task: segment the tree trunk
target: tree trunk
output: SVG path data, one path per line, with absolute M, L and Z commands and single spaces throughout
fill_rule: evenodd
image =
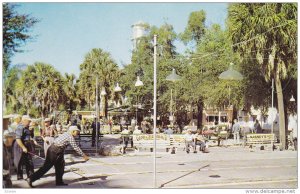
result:
M 199 100 L 197 104 L 198 113 L 197 114 L 197 128 L 202 130 L 202 126 L 203 114 L 203 105 L 204 105 L 202 100 Z
M 286 150 L 286 135 L 285 122 L 284 105 L 284 101 L 282 89 L 281 81 L 278 76 L 279 75 L 276 75 L 275 82 L 277 97 L 278 106 L 279 118 L 279 126 L 280 142 L 281 144 L 280 149 L 284 150 L 285 148 Z
M 107 118 L 108 115 L 108 103 L 107 96 L 104 96 L 104 111 L 105 115 L 104 113 L 106 120 L 108 117 Z

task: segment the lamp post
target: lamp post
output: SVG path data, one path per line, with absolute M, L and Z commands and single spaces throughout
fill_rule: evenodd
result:
M 138 87 L 136 88 L 141 87 L 144 85 L 142 81 L 141 82 L 140 77 L 138 74 L 137 78 L 137 82 L 136 80 L 135 87 Z M 138 119 L 137 116 L 139 106 L 138 103 L 139 103 L 138 100 L 139 102 L 138 95 L 137 93 L 137 97 L 136 112 L 136 123 Z
M 174 82 L 179 81 L 181 80 L 181 76 L 180 76 L 176 74 L 176 71 L 173 67 L 172 72 L 172 73 L 166 77 L 166 80 L 169 81 Z M 174 117 L 173 114 L 173 90 L 171 87 L 171 95 L 170 110 L 170 117 L 171 125 L 173 126 Z M 175 104 L 176 106 L 176 103 Z
M 153 174 L 153 187 L 156 188 L 156 133 L 157 115 L 157 74 L 157 63 L 156 59 L 157 55 L 157 35 L 154 35 L 154 64 L 153 62 L 154 68 L 154 75 L 153 73 L 154 79 L 153 77 L 154 85 L 154 90 L 153 101 L 154 105 L 153 106 L 154 110 L 153 117 L 153 130 L 154 142 L 153 149 L 154 147 L 153 162 L 153 169 L 154 167 Z
M 230 63 L 228 70 L 227 70 L 223 72 L 219 75 L 219 79 L 224 80 L 234 81 L 238 81 L 243 79 L 243 75 L 239 72 L 233 69 L 235 68 L 233 68 L 234 64 L 232 63 Z M 229 107 L 230 105 L 230 95 L 231 91 L 230 84 L 229 86 Z M 233 115 L 232 116 L 233 118 Z
M 99 134 L 98 130 L 99 116 L 99 106 L 98 101 L 99 103 L 98 89 L 99 85 L 98 80 L 98 75 L 96 75 L 96 89 L 95 87 L 96 93 L 95 105 L 96 119 L 96 124 L 95 122 L 96 128 L 96 155 L 98 155 L 98 146 Z M 107 94 L 104 87 L 102 87 L 102 89 L 100 93 L 100 98 L 101 100 L 103 96 L 107 95 Z
M 97 157 L 98 153 L 98 134 L 99 136 L 98 131 L 98 124 L 99 120 L 98 105 L 98 74 L 96 77 L 96 97 L 95 101 L 96 100 L 95 104 L 96 108 L 95 106 L 96 116 L 96 123 L 95 121 L 96 127 L 96 154 L 95 154 Z
M 118 93 L 117 92 L 121 92 L 122 91 L 121 87 L 119 86 L 119 83 L 116 84 L 116 87 L 114 88 L 114 92 Z M 120 121 L 120 125 L 123 126 L 121 125 L 121 121 Z M 121 120 L 121 119 L 118 119 Z M 121 118 L 119 117 L 119 118 Z

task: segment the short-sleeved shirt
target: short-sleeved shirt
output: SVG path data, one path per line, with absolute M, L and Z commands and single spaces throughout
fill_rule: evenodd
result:
M 32 138 L 31 130 L 30 132 L 29 128 L 24 126 L 25 125 L 19 124 L 16 129 L 16 139 L 21 139 L 23 141 L 27 141 L 32 139 L 31 136 Z
M 83 156 L 84 154 L 81 149 L 80 149 L 76 143 L 74 137 L 69 133 L 67 132 L 59 136 L 54 140 L 53 144 L 56 146 L 60 147 L 64 149 L 69 145 L 71 145 L 74 150 L 80 155 Z
M 232 128 L 232 132 L 235 133 L 239 132 L 240 130 L 240 125 L 237 123 L 235 123 Z
M 188 133 L 184 135 L 186 141 L 193 141 L 194 137 L 194 135 L 192 134 L 188 134 Z

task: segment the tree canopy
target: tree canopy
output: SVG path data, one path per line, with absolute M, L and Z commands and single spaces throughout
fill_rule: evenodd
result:
M 20 47 L 29 40 L 33 38 L 33 36 L 29 34 L 32 28 L 38 21 L 37 19 L 27 14 L 21 14 L 17 13 L 16 8 L 17 4 L 7 3 L 3 3 L 3 72 L 6 72 L 9 66 L 10 61 L 10 57 L 16 52 L 22 52 L 21 48 Z

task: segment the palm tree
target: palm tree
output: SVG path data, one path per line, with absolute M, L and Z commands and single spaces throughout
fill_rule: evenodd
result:
M 16 91 L 18 97 L 19 95 L 19 101 L 26 107 L 27 111 L 34 105 L 38 104 L 41 112 L 41 116 L 43 117 L 57 109 L 60 102 L 62 102 L 63 95 L 62 84 L 63 86 L 62 77 L 58 71 L 54 69 L 52 65 L 41 63 L 36 63 L 33 65 L 29 65 L 22 75 L 17 84 Z
M 16 111 L 18 104 L 17 96 L 15 94 L 15 90 L 16 84 L 22 72 L 22 70 L 19 65 L 17 65 L 10 68 L 8 69 L 4 76 L 3 85 L 3 110 L 6 111 L 7 104 L 12 110 L 9 111 L 15 112 L 17 112 Z
M 94 101 L 95 103 L 96 95 L 95 86 L 96 82 L 96 78 L 98 75 L 98 82 L 101 87 L 98 91 L 100 95 L 101 88 L 104 87 L 107 93 L 105 97 L 105 116 L 107 116 L 107 99 L 112 97 L 114 86 L 120 76 L 120 73 L 117 64 L 113 60 L 108 52 L 106 52 L 99 48 L 95 48 L 90 51 L 85 57 L 84 62 L 80 66 L 80 74 L 78 83 L 78 94 L 80 95 L 81 99 L 88 103 L 90 108 Z
M 65 98 L 67 102 L 66 104 L 67 104 L 68 109 L 72 110 L 76 109 L 76 104 L 78 101 L 77 97 L 76 92 L 75 84 L 76 78 L 74 74 L 71 74 L 65 73 L 63 89 L 65 93 Z
M 252 57 L 257 59 L 261 67 L 261 72 L 269 82 L 273 78 L 275 81 L 277 100 L 277 104 L 279 112 L 279 117 L 280 139 L 282 149 L 286 149 L 286 132 L 284 100 L 282 82 L 291 76 L 288 73 L 290 68 L 297 65 L 296 61 L 297 57 L 297 3 L 248 3 L 244 4 L 232 4 L 229 8 L 229 16 L 228 25 L 231 38 L 234 44 L 234 49 L 240 53 L 242 57 Z

